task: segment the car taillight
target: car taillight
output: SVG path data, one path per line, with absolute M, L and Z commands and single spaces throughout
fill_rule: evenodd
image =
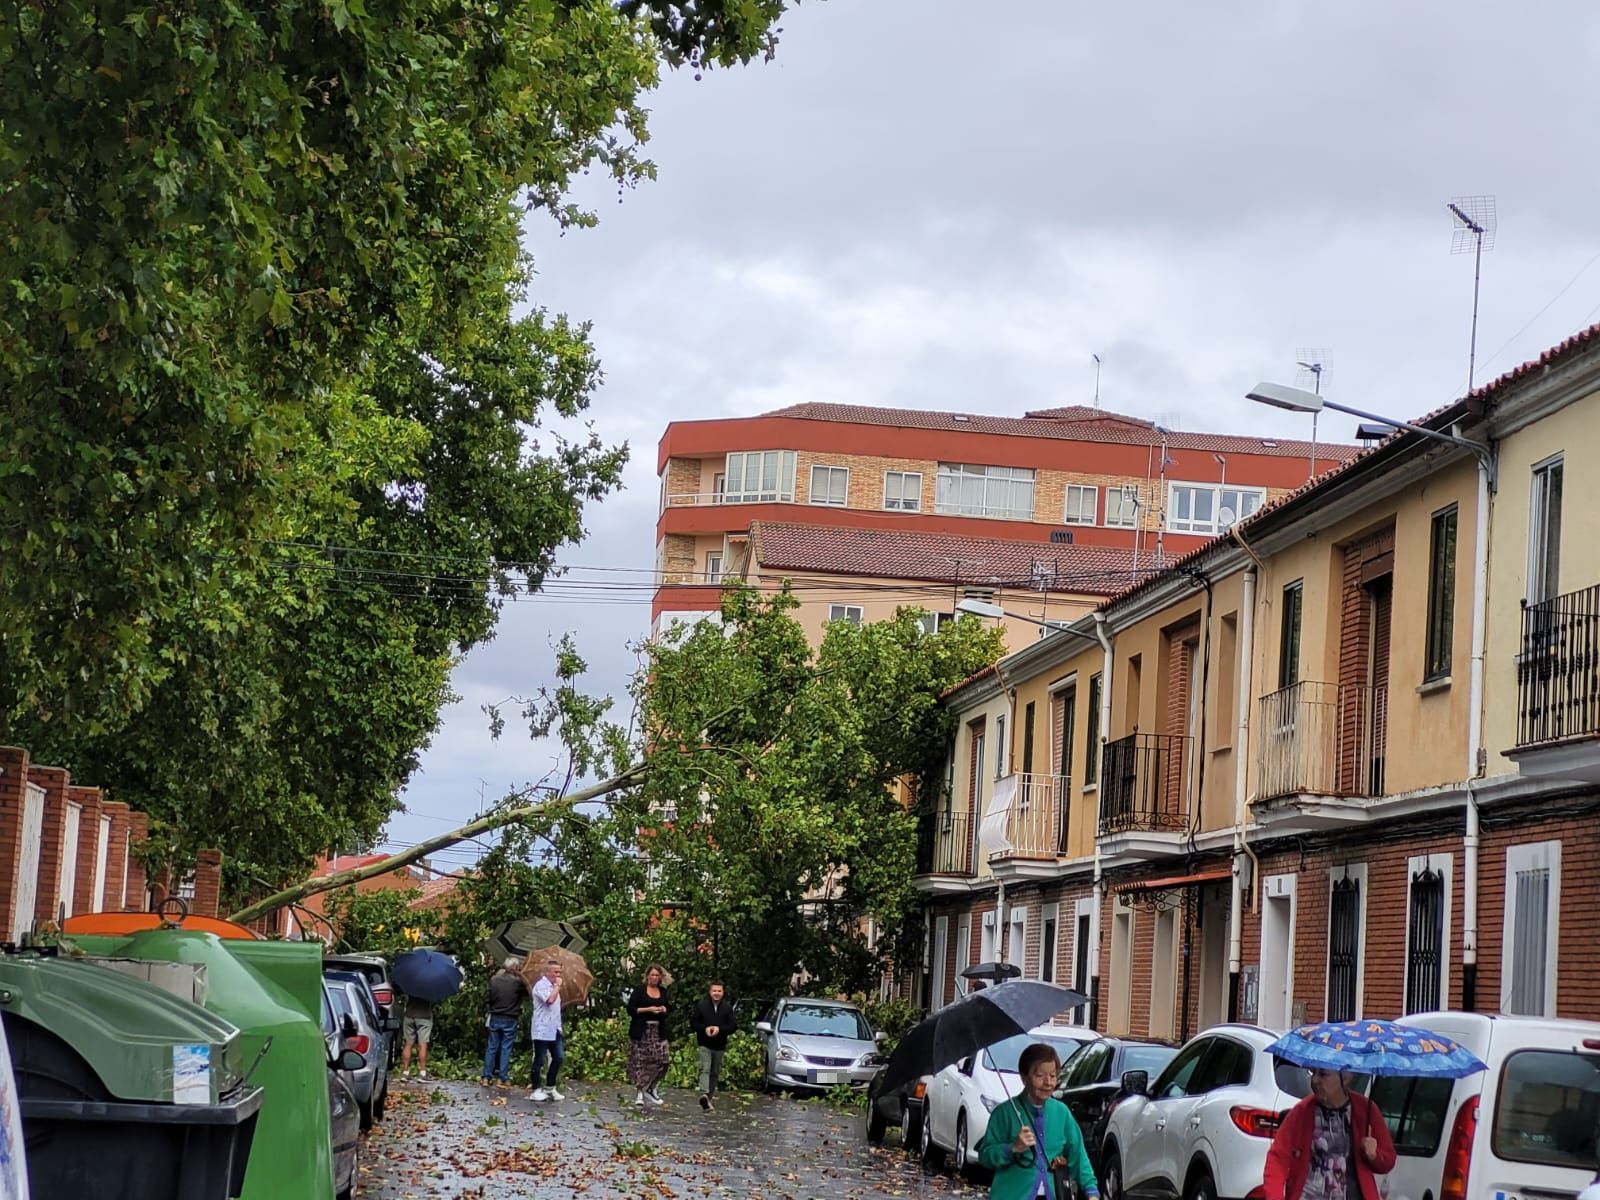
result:
M 379 987 L 374 989 L 374 998 L 380 1004 L 387 1005 L 391 1003 L 393 998 L 392 991 L 386 987 Z
M 1274 1110 L 1242 1106 L 1235 1106 L 1229 1109 L 1230 1117 L 1237 1128 L 1247 1135 L 1271 1139 L 1277 1130 L 1281 1121 L 1280 1114 Z
M 370 1042 L 368 1035 L 353 1035 L 345 1038 L 345 1045 L 347 1049 L 353 1050 L 364 1055 L 368 1053 Z
M 1445 1155 L 1439 1200 L 1466 1200 L 1472 1147 L 1476 1129 L 1479 1097 L 1473 1095 L 1462 1103 L 1454 1121 Z

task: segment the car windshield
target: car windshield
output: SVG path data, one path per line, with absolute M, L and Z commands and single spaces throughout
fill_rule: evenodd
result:
M 1524 1050 L 1509 1055 L 1502 1069 L 1494 1116 L 1493 1145 L 1497 1157 L 1509 1161 L 1536 1163 L 1592 1171 L 1597 1157 L 1597 1134 L 1600 1130 L 1600 1055 L 1553 1050 Z
M 341 985 L 327 989 L 325 992 L 339 1016 L 354 1015 L 350 999 L 345 987 Z
M 1041 1037 L 1018 1033 L 991 1046 L 979 1058 L 993 1070 L 1016 1073 L 1021 1053 L 1030 1045 L 1042 1042 L 1054 1048 L 1063 1064 L 1078 1050 L 1081 1043 L 1075 1039 L 1050 1037 Z
M 1121 1068 L 1122 1072 L 1135 1071 L 1146 1071 L 1151 1079 L 1156 1078 L 1176 1054 L 1176 1048 L 1152 1045 L 1129 1045 L 1124 1048 L 1123 1060 Z
M 855 1009 L 843 1006 L 798 1004 L 785 1006 L 778 1027 L 778 1031 L 805 1036 L 829 1037 L 863 1041 L 871 1041 L 872 1033 L 861 1013 Z

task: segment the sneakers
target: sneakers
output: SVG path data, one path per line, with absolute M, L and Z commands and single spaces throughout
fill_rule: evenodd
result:
M 543 1102 L 549 1099 L 550 1095 L 545 1088 L 539 1087 L 530 1092 L 528 1099 L 535 1102 Z
M 420 1079 L 425 1080 L 429 1079 L 428 1073 L 426 1069 L 422 1069 L 419 1074 Z
M 707 1111 L 711 1111 L 713 1107 L 709 1094 L 703 1092 L 699 1098 L 699 1103 L 702 1109 Z
M 566 1097 L 556 1087 L 552 1086 L 546 1089 L 548 1099 L 554 1101 L 562 1101 Z
M 643 1107 L 645 1105 L 646 1097 L 644 1090 L 638 1090 L 635 1097 L 634 1104 L 639 1107 Z
M 645 1092 L 645 1096 L 649 1101 L 658 1106 L 664 1106 L 665 1102 L 654 1087 Z

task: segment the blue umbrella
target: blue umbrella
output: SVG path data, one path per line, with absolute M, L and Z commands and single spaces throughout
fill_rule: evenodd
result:
M 1269 1053 L 1301 1067 L 1344 1070 L 1378 1076 L 1405 1076 L 1439 1078 L 1461 1078 L 1486 1069 L 1486 1064 L 1454 1040 L 1422 1028 L 1382 1020 L 1370 1019 L 1305 1025 L 1281 1037 L 1266 1049 Z
M 395 985 L 408 996 L 432 1003 L 445 1000 L 460 990 L 463 980 L 462 972 L 451 957 L 433 949 L 419 949 L 406 952 L 396 958 L 391 967 L 391 976 Z

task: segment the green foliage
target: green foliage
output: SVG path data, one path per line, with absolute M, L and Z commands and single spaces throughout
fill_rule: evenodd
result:
M 601 1017 L 581 1015 L 567 1029 L 565 1044 L 567 1056 L 564 1072 L 574 1078 L 591 1082 L 620 1084 L 626 1082 L 629 1022 L 626 1016 Z M 730 1036 L 724 1059 L 721 1082 L 729 1090 L 757 1090 L 764 1074 L 764 1048 L 759 1040 L 742 1029 Z M 696 1088 L 699 1072 L 697 1044 L 694 1037 L 686 1031 L 671 1038 L 665 1086 L 677 1088 Z
M 262 891 L 301 874 L 318 850 L 372 839 L 436 726 L 455 657 L 490 635 L 505 589 L 539 584 L 559 547 L 582 537 L 582 507 L 617 486 L 624 454 L 577 427 L 600 373 L 585 327 L 538 307 L 522 242 L 522 214 L 539 209 L 563 228 L 593 223 L 566 195 L 577 174 L 602 170 L 622 188 L 651 177 L 641 96 L 657 81 L 658 61 L 728 64 L 769 52 L 782 1 L 516 0 L 466 9 L 450 0 L 402 0 L 371 11 L 349 0 L 222 4 L 64 1 L 0 13 L 0 389 L 0 560 L 0 735 L 151 814 L 153 865 L 184 862 L 202 845 L 226 851 L 230 896 Z
M 435 936 L 434 913 L 409 909 L 409 904 L 419 893 L 418 889 L 385 889 L 362 890 L 351 888 L 330 893 L 326 909 L 328 920 L 335 934 L 335 948 L 339 950 L 376 953 L 389 958 L 420 945 L 432 945 Z
M 879 1000 L 865 1000 L 861 996 L 857 998 L 873 1030 L 887 1035 L 880 1049 L 884 1056 L 891 1055 L 905 1032 L 924 1018 L 925 1014 L 920 1007 L 910 1002 L 897 999 Z

